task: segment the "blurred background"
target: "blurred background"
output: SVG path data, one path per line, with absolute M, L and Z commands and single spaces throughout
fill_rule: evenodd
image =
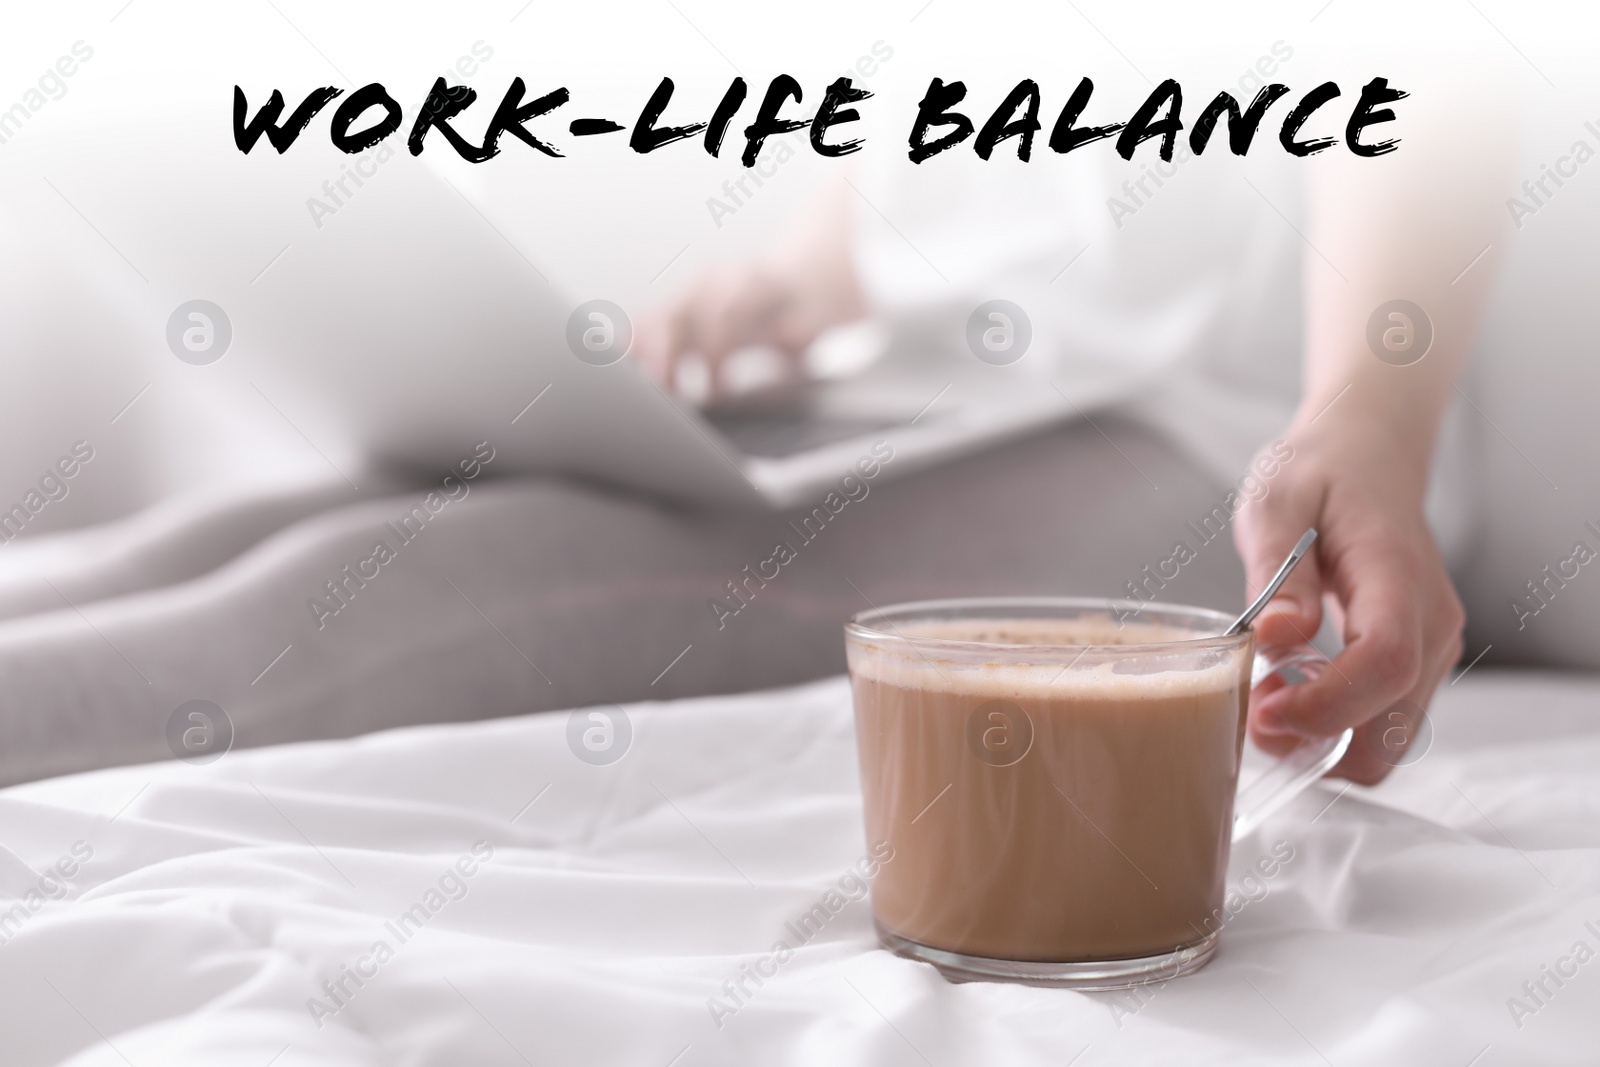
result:
M 971 369 L 963 329 L 975 303 L 1001 297 L 1028 309 L 1041 357 L 1014 368 L 1037 382 L 1088 380 L 1109 368 L 1116 386 L 1059 415 L 1064 440 L 1125 453 L 1086 487 L 1038 481 L 1037 494 L 1071 502 L 992 515 L 949 553 L 1006 556 L 1004 525 L 1060 521 L 1066 591 L 1114 595 L 1242 473 L 1252 452 L 1282 429 L 1298 391 L 1307 167 L 1279 149 L 1271 120 L 1245 159 L 1214 150 L 1150 174 L 1154 145 L 1123 163 L 1107 141 L 1061 158 L 1045 149 L 1049 125 L 1082 75 L 1097 86 L 1087 122 L 1123 121 L 1162 77 L 1181 80 L 1189 117 L 1220 88 L 1245 98 L 1273 79 L 1299 94 L 1331 78 L 1351 97 L 1376 74 L 1420 93 L 1477 71 L 1518 117 L 1505 157 L 1508 235 L 1475 357 L 1446 428 L 1431 511 L 1469 610 L 1468 656 L 1488 648 L 1484 662 L 1600 668 L 1600 579 L 1585 565 L 1530 622 L 1513 604 L 1581 542 L 1600 550 L 1600 444 L 1592 411 L 1600 382 L 1589 304 L 1600 280 L 1600 83 L 1593 66 L 1594 13 L 1583 5 L 1444 2 L 1405 6 L 1348 0 L 1216 6 L 994 3 L 809 4 L 791 9 L 697 0 L 559 6 L 534 2 L 333 6 L 277 0 L 232 5 L 115 0 L 13 11 L 0 46 L 0 507 L 24 502 L 75 448 L 92 451 L 0 549 L 12 617 L 64 609 L 26 591 L 31 574 L 50 572 L 53 536 L 128 520 L 152 506 L 310 485 L 331 505 L 424 487 L 484 438 L 502 448 L 488 476 L 573 478 L 678 509 L 700 505 L 672 489 L 671 456 L 627 437 L 633 409 L 604 390 L 540 393 L 572 374 L 565 313 L 581 301 L 607 299 L 638 323 L 714 268 L 761 255 L 841 176 L 859 236 L 853 255 L 873 302 L 868 331 L 832 336 L 813 361 L 826 369 L 914 357 Z M 381 81 L 404 108 L 402 131 L 358 159 L 332 149 L 325 109 L 287 153 L 235 150 L 230 129 L 235 84 L 255 112 L 276 88 L 294 105 L 318 85 L 351 89 Z M 968 83 L 966 110 L 980 124 L 1023 76 L 1041 82 L 1045 128 L 1025 165 L 1009 141 L 986 163 L 964 146 L 915 169 L 905 155 L 916 104 L 933 76 Z M 526 80 L 529 99 L 566 85 L 573 103 L 529 125 L 567 153 L 555 160 L 506 137 L 501 155 L 478 166 L 459 159 L 435 131 L 420 158 L 404 151 L 404 135 L 434 78 L 480 92 L 457 126 L 475 141 L 513 76 Z M 860 106 L 865 150 L 844 160 L 821 159 L 797 137 L 774 138 L 753 179 L 737 160 L 743 126 L 775 74 L 799 79 L 808 116 L 828 83 L 847 73 L 875 96 Z M 678 86 L 663 122 L 704 121 L 735 75 L 751 87 L 719 160 L 690 139 L 641 157 L 622 135 L 575 139 L 568 120 L 603 115 L 629 127 L 664 74 Z M 1191 472 L 1194 491 L 1152 497 L 1142 520 L 1095 523 L 1095 502 L 1154 488 L 1142 425 Z M 195 299 L 222 308 L 231 337 L 221 358 L 200 365 L 175 357 L 168 322 Z M 962 584 L 929 547 L 922 579 L 885 583 L 884 596 L 1026 590 L 1040 565 Z M 1228 549 L 1178 584 L 1170 597 L 1228 606 L 1242 598 L 1242 573 Z M 694 688 L 789 680 L 837 665 L 832 647 L 777 673 L 705 675 Z M 698 616 L 753 557 L 740 548 L 685 594 Z M 249 545 L 244 536 L 178 574 L 206 573 Z M 645 657 L 663 663 L 684 641 L 662 637 Z M 573 688 L 571 702 L 646 692 Z M 849 601 L 827 599 L 806 610 L 831 621 Z M 1213 406 L 1204 391 L 1221 381 L 1235 401 Z M 577 536 L 556 560 L 566 566 L 583 555 Z M 901 529 L 915 547 L 940 531 Z M 766 523 L 755 505 L 731 524 Z M 304 615 L 299 589 L 283 609 Z M 250 652 L 265 664 L 278 640 Z

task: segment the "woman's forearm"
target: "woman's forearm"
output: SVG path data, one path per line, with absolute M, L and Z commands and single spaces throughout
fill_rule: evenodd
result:
M 1439 427 L 1465 364 L 1507 235 L 1504 205 L 1511 123 L 1508 109 L 1494 99 L 1465 99 L 1441 85 L 1426 85 L 1394 107 L 1406 117 L 1392 135 L 1402 138 L 1397 151 L 1371 160 L 1346 154 L 1313 160 L 1306 263 L 1305 388 L 1296 424 L 1305 432 L 1339 436 L 1347 447 L 1382 450 L 1421 494 Z

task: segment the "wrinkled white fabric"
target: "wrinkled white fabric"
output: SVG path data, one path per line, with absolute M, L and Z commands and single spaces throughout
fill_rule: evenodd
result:
M 357 739 L 233 752 L 206 768 L 170 763 L 103 771 L 0 791 L 0 894 L 0 1023 L 6 1064 L 240 1065 L 614 1063 L 684 1067 L 706 1064 L 1206 1063 L 1474 1065 L 1593 1063 L 1600 999 L 1600 959 L 1571 962 L 1578 941 L 1600 950 L 1600 678 L 1492 673 L 1477 669 L 1441 694 L 1432 749 L 1377 790 L 1320 785 L 1235 848 L 1229 884 L 1251 891 L 1225 928 L 1221 953 L 1202 973 L 1134 994 L 1088 994 L 997 984 L 955 984 L 876 947 L 866 901 L 851 901 L 718 1026 L 707 1003 L 755 963 L 865 855 L 847 685 L 837 679 L 777 692 L 631 706 L 632 745 L 618 763 L 595 767 L 574 757 L 565 714 L 393 731 Z M 1247 867 L 1284 841 L 1294 855 L 1273 877 L 1245 885 Z M 1534 1004 L 1521 987 L 1548 967 L 1577 970 Z M 321 987 L 347 966 L 370 975 L 333 1002 Z M 26 894 L 63 858 L 37 902 L 65 882 L 66 895 L 31 909 Z M 421 903 L 405 941 L 387 924 Z M 1513 1020 L 1508 997 L 1534 1009 Z

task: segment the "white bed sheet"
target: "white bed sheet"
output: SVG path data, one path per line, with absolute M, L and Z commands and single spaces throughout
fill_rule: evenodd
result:
M 613 1064 L 684 1067 L 707 1064 L 1220 1063 L 1493 1065 L 1596 1062 L 1600 1057 L 1600 959 L 1575 961 L 1574 945 L 1600 948 L 1600 679 L 1473 672 L 1441 695 L 1432 750 L 1378 791 L 1319 786 L 1235 849 L 1231 885 L 1280 841 L 1295 854 L 1229 922 L 1220 954 L 1202 973 L 1132 996 L 985 984 L 956 985 L 875 947 L 866 901 L 849 902 L 730 1015 L 715 1020 L 711 1000 L 752 965 L 864 855 L 847 685 L 840 678 L 791 690 L 630 708 L 633 746 L 617 764 L 591 767 L 568 750 L 565 714 L 401 730 L 356 739 L 234 752 L 207 768 L 171 763 L 103 771 L 0 791 L 0 890 L 16 899 L 0 916 L 0 1058 L 6 1065 Z M 26 896 L 57 861 L 73 873 L 60 900 Z M 1535 1004 L 1522 987 L 1548 967 L 1576 971 Z M 335 1001 L 320 987 L 347 966 L 372 974 Z M 478 841 L 493 852 L 458 881 L 439 880 Z M 387 924 L 418 903 L 428 914 L 404 943 Z M 1536 1009 L 1513 1019 L 1509 997 Z

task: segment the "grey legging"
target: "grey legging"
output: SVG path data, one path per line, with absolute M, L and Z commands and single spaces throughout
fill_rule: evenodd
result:
M 479 480 L 403 545 L 390 529 L 424 498 L 425 486 L 355 501 L 347 486 L 267 495 L 172 517 L 171 509 L 50 545 L 11 545 L 34 556 L 0 583 L 0 782 L 13 782 L 111 764 L 169 758 L 168 719 L 186 700 L 208 699 L 227 711 L 239 746 L 343 736 L 405 724 L 474 719 L 601 703 L 741 690 L 794 683 L 842 670 L 841 620 L 869 604 L 945 595 L 1044 593 L 1122 595 L 1125 583 L 1168 555 L 1189 521 L 1211 512 L 1227 490 L 1146 429 L 1107 415 L 1097 426 L 1075 423 L 899 480 L 876 479 L 807 543 L 783 515 L 685 510 L 550 479 Z M 1242 600 L 1242 571 L 1228 537 L 1220 536 L 1161 591 L 1162 598 L 1227 608 Z M 769 582 L 748 578 L 782 540 L 795 554 Z M 729 581 L 739 582 L 749 603 L 733 615 Z M 369 562 L 380 536 L 393 548 L 393 559 Z

